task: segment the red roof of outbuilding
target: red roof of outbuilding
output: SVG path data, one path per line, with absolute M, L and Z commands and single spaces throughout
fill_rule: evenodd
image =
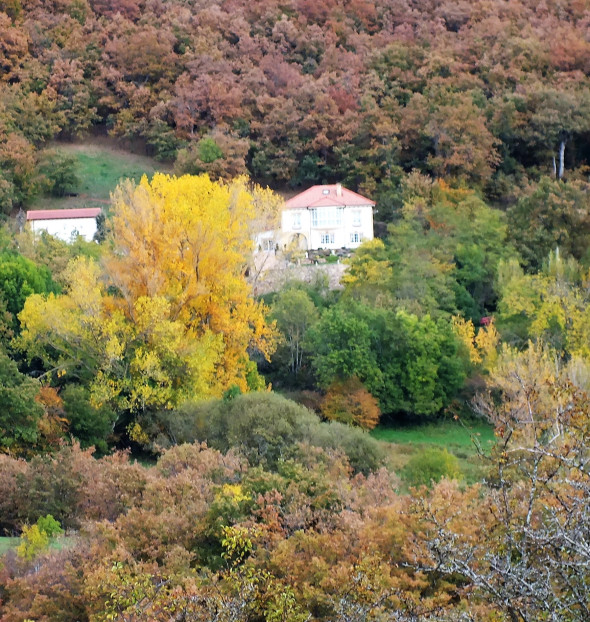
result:
M 376 205 L 371 200 L 345 188 L 339 184 L 332 184 L 330 185 L 316 185 L 293 197 L 286 202 L 285 208 L 289 209 L 318 207 L 327 206 L 357 206 Z
M 46 220 L 63 219 L 96 218 L 101 211 L 101 208 L 78 208 L 76 209 L 64 209 L 42 210 L 33 210 L 27 211 L 27 220 Z

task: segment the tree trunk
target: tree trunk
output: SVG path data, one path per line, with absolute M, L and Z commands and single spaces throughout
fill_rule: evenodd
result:
M 556 179 L 557 176 L 557 172 L 556 161 L 555 155 L 552 156 L 553 170 L 553 175 Z
M 566 141 L 562 140 L 560 143 L 559 152 L 559 168 L 558 179 L 562 179 L 564 171 L 564 157 Z

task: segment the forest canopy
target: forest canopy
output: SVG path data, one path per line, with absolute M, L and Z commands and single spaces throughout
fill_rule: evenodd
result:
M 380 203 L 381 219 L 388 221 L 401 206 L 398 182 L 411 170 L 480 188 L 491 200 L 512 203 L 527 184 L 544 173 L 560 178 L 575 176 L 588 165 L 590 121 L 588 2 L 538 2 L 529 0 L 482 2 L 411 1 L 323 2 L 265 0 L 250 6 L 238 0 L 187 3 L 176 0 L 154 3 L 131 0 L 43 2 L 16 0 L 0 5 L 0 165 L 0 199 L 5 212 L 28 201 L 37 190 L 36 151 L 52 139 L 80 136 L 93 128 L 142 144 L 160 159 L 176 161 L 177 172 L 228 178 L 244 173 L 269 183 L 295 185 L 339 181 L 369 194 Z
M 292 622 L 573 622 L 590 619 L 588 580 L 590 561 L 590 398 L 590 0 L 259 0 L 0 0 L 0 213 L 5 222 L 0 234 L 0 620 Z M 337 288 L 322 276 L 325 266 L 308 266 L 317 279 L 287 280 L 257 300 L 247 279 L 263 278 L 252 266 L 253 234 L 276 229 L 282 198 L 300 186 L 336 181 L 375 200 L 375 237 L 351 253 L 320 248 L 315 260 L 344 274 Z M 76 140 L 152 155 L 167 172 L 101 185 L 102 198 L 84 196 Z M 21 227 L 25 209 L 91 198 L 105 207 L 96 241 L 65 241 Z M 313 257 L 277 246 L 265 256 L 298 276 Z M 401 440 L 411 430 L 419 436 L 435 429 L 427 443 Z

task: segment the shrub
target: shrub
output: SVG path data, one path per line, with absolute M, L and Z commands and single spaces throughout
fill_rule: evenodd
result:
M 51 514 L 47 515 L 39 518 L 36 524 L 31 526 L 24 525 L 20 544 L 17 550 L 18 556 L 30 561 L 36 557 L 41 553 L 45 552 L 49 547 L 50 538 L 61 535 L 65 532 Z
M 45 532 L 49 538 L 58 536 L 63 534 L 64 532 L 60 524 L 50 513 L 45 516 L 39 517 L 36 523 L 40 531 Z
M 0 534 L 10 535 L 15 533 L 19 529 L 20 523 L 18 518 L 21 501 L 22 491 L 20 487 L 20 482 L 25 479 L 29 466 L 25 460 L 13 458 L 0 452 Z
M 26 472 L 17 474 L 16 480 L 20 489 L 19 512 L 21 521 L 31 523 L 35 522 L 42 516 L 50 514 L 66 527 L 78 527 L 77 507 L 82 493 L 82 479 L 77 462 L 78 447 L 73 448 L 65 446 L 53 455 L 41 456 L 35 456 L 30 462 Z M 92 460 L 89 454 L 87 459 Z
M 339 381 L 332 383 L 322 401 L 321 406 L 321 411 L 324 417 L 330 420 L 358 426 L 364 429 L 373 429 L 378 424 L 381 413 L 379 407 L 378 402 L 355 376 L 344 381 Z
M 114 521 L 119 515 L 123 514 L 139 502 L 145 490 L 150 471 L 136 462 L 129 462 L 129 452 L 118 452 L 97 460 L 93 458 L 88 450 L 83 452 L 78 449 L 75 455 L 76 470 L 82 477 L 81 493 L 78 498 L 77 514 L 82 518 L 95 521 L 105 520 Z
M 80 183 L 80 180 L 77 174 L 77 162 L 76 158 L 67 155 L 58 151 L 46 151 L 42 162 L 39 168 L 39 171 L 43 177 L 43 182 L 44 190 L 49 194 L 55 197 L 62 197 L 68 194 L 75 192 Z
M 6 583 L 6 597 L 2 604 L 2 620 L 7 622 L 27 619 L 48 620 L 55 622 L 69 622 L 75 620 L 88 620 L 88 592 L 84 589 L 87 578 L 84 569 L 90 562 L 89 552 L 86 547 L 66 548 L 59 551 L 54 550 L 43 556 L 39 562 L 34 562 L 35 568 L 25 572 L 19 571 L 22 566 L 13 564 L 12 577 Z
M 341 450 L 346 456 L 354 473 L 368 474 L 377 470 L 383 465 L 384 457 L 378 442 L 363 431 L 338 422 L 319 423 L 310 432 L 310 436 L 306 440 L 312 445 L 326 449 Z
M 163 416 L 161 422 L 168 432 L 168 444 L 173 443 L 207 442 L 208 445 L 225 453 L 233 448 L 238 449 L 248 460 L 251 465 L 260 465 L 275 470 L 279 462 L 295 457 L 300 443 L 332 449 L 339 449 L 345 453 L 355 471 L 368 472 L 382 464 L 377 442 L 362 432 L 337 423 L 322 423 L 317 416 L 306 408 L 274 393 L 252 393 L 238 396 L 229 401 L 218 400 L 186 405 L 177 411 Z
M 451 479 L 459 479 L 461 476 L 461 471 L 457 458 L 445 449 L 433 447 L 425 450 L 413 456 L 406 465 L 403 471 L 403 477 L 408 485 L 413 486 L 425 485 L 430 486 L 433 482 L 437 482 L 445 477 Z
M 62 393 L 64 408 L 70 426 L 69 431 L 79 440 L 82 447 L 95 446 L 99 453 L 105 454 L 108 450 L 107 440 L 112 432 L 117 416 L 113 411 L 106 406 L 95 408 L 90 402 L 89 392 L 86 388 L 76 385 L 67 385 Z
M 169 478 L 188 470 L 202 478 L 206 478 L 217 484 L 233 479 L 236 472 L 241 470 L 243 460 L 231 453 L 223 454 L 217 450 L 208 448 L 205 444 L 182 444 L 165 451 L 158 461 L 156 469 L 165 477 Z
M 171 418 L 169 425 L 177 442 L 206 441 L 210 446 L 223 452 L 235 447 L 243 453 L 252 465 L 261 464 L 274 468 L 278 460 L 290 458 L 297 442 L 303 437 L 305 427 L 317 424 L 317 417 L 304 407 L 272 393 L 253 393 L 237 396 L 231 400 L 211 401 L 195 405 L 187 405 L 180 416 Z M 192 427 L 188 421 L 189 417 L 192 421 Z
M 24 525 L 21 537 L 21 541 L 18 547 L 17 552 L 18 556 L 28 561 L 30 561 L 40 554 L 48 549 L 49 545 L 49 537 L 47 533 L 39 528 L 37 524 L 30 526 Z

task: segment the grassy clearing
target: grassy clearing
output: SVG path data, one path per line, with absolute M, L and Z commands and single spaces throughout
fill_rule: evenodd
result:
M 20 539 L 17 537 L 0 537 L 0 556 L 4 555 L 8 551 L 17 547 Z
M 137 183 L 145 173 L 150 178 L 156 171 L 170 172 L 170 166 L 159 162 L 151 158 L 131 153 L 117 147 L 105 140 L 90 140 L 83 144 L 57 143 L 49 147 L 76 158 L 77 162 L 77 168 L 76 173 L 80 180 L 77 190 L 78 196 L 61 198 L 39 197 L 33 206 L 33 209 L 55 209 L 89 207 L 103 207 L 109 203 L 110 194 L 116 187 L 122 179 L 132 179 Z
M 112 148 L 75 145 L 70 154 L 76 156 L 78 163 L 78 175 L 81 180 L 79 192 L 97 198 L 108 199 L 113 190 L 122 179 L 132 179 L 137 183 L 144 174 L 150 177 L 161 168 L 155 161 L 149 158 L 126 153 Z
M 475 445 L 476 441 L 480 443 L 484 451 L 489 451 L 494 442 L 494 434 L 492 426 L 483 422 L 466 424 L 456 421 L 444 421 L 444 422 L 415 426 L 390 427 L 380 426 L 370 433 L 374 438 L 391 443 L 416 445 L 431 444 L 442 446 L 453 452 L 472 454 L 476 453 Z
M 476 447 L 477 442 L 485 454 L 489 453 L 494 441 L 494 434 L 492 426 L 482 422 L 463 425 L 461 422 L 449 421 L 427 424 L 428 425 L 391 427 L 380 426 L 370 433 L 373 437 L 388 444 L 386 448 L 390 467 L 396 472 L 401 474 L 405 466 L 413 456 L 422 452 L 428 447 L 437 446 L 446 449 L 457 457 L 464 479 L 468 483 L 474 483 L 481 480 L 485 473 L 487 467 L 485 457 L 480 456 Z
M 20 543 L 20 537 L 0 537 L 0 557 L 9 551 L 17 548 Z M 75 540 L 75 538 L 71 536 L 62 536 L 60 537 L 50 539 L 49 548 L 56 550 L 61 550 L 72 544 Z

